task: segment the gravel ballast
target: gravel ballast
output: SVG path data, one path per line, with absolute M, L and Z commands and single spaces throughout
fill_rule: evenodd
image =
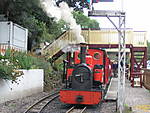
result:
M 0 104 L 0 113 L 23 113 L 26 109 L 27 108 L 31 105 L 36 102 L 41 98 L 47 95 L 48 95 L 48 93 L 42 92 L 43 93 L 34 94 L 34 95 L 23 98 L 22 98 L 15 100 L 10 101 Z M 116 107 L 115 102 L 108 102 L 95 106 L 90 106 L 86 107 L 88 108 L 86 112 L 87 113 L 113 113 L 115 111 Z M 68 105 L 60 102 L 59 99 L 57 99 L 51 103 L 44 109 L 42 113 L 65 113 L 71 106 L 72 105 Z
M 87 106 L 87 108 L 86 113 L 114 113 L 116 110 L 116 102 L 104 102 L 106 103 L 102 103 L 98 105 L 91 106 Z M 72 107 L 72 105 L 68 105 L 60 102 L 59 99 L 57 99 L 54 101 L 44 109 L 42 113 L 66 113 L 66 111 Z M 83 106 L 82 107 L 83 109 Z
M 27 107 L 28 107 L 39 100 L 41 98 L 47 95 L 48 95 L 48 93 L 42 92 L 43 93 L 34 94 L 30 96 L 22 98 L 16 100 L 8 101 L 4 103 L 0 104 L 0 113 L 23 113 Z

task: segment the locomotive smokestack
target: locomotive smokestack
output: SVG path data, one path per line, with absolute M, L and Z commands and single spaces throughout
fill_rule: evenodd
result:
M 86 63 L 86 47 L 87 49 L 86 43 L 80 43 L 80 48 L 81 46 L 80 51 L 80 58 L 81 62 L 79 63 Z

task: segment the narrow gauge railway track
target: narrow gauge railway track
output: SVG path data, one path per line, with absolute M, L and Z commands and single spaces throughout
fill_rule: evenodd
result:
M 84 113 L 86 111 L 87 107 L 82 108 L 84 109 L 79 108 L 81 109 L 75 107 L 76 106 L 71 107 L 66 113 Z
M 28 107 L 24 113 L 41 113 L 42 110 L 50 103 L 54 100 L 59 97 L 59 92 L 56 92 L 54 93 L 44 97 L 37 102 L 32 105 Z

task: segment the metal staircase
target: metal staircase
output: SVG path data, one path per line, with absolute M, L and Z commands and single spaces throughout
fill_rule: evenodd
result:
M 130 61 L 131 59 L 130 63 L 131 62 L 130 72 L 130 76 L 129 80 L 130 79 L 132 84 L 131 85 L 133 88 L 134 86 L 134 78 L 140 78 L 140 87 L 142 87 L 142 75 L 143 75 L 141 71 L 142 71 L 142 69 L 147 67 L 147 47 L 132 47 L 131 50 L 131 57 Z

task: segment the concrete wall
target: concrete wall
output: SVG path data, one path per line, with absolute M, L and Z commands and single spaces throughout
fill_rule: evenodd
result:
M 19 77 L 18 78 L 17 83 L 12 83 L 11 81 L 7 81 L 2 79 L 0 79 L 0 103 L 1 103 L 11 100 L 15 99 L 20 98 L 31 95 L 36 93 L 44 91 L 43 90 L 43 86 L 44 78 L 43 69 L 34 69 L 32 70 L 22 70 L 24 74 L 25 75 L 23 75 Z

